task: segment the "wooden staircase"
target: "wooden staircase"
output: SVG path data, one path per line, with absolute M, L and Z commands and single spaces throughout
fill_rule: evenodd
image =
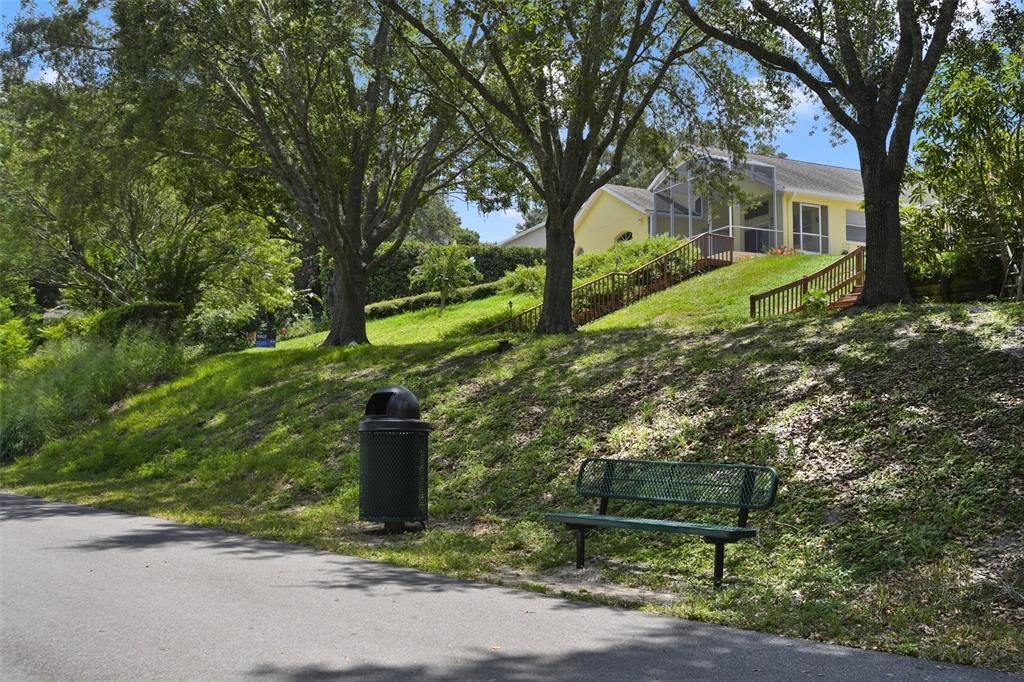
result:
M 848 308 L 856 304 L 859 300 L 863 292 L 864 288 L 864 284 L 858 284 L 848 293 L 843 295 L 838 299 L 832 302 L 828 306 L 828 310 L 840 311 Z
M 1024 243 L 1015 252 L 1007 248 L 1010 253 L 1009 263 L 1000 294 L 1000 298 L 1019 301 L 1024 300 Z
M 581 326 L 703 272 L 733 263 L 733 237 L 708 232 L 697 236 L 655 259 L 629 272 L 614 272 L 574 288 L 572 292 L 571 314 L 575 326 Z M 543 303 L 526 310 L 482 331 L 483 335 L 501 332 L 528 333 L 535 330 L 542 314 Z
M 816 272 L 794 281 L 750 297 L 750 314 L 753 318 L 784 314 L 804 309 L 808 294 L 813 291 L 822 292 L 829 300 L 828 309 L 833 310 L 842 310 L 855 304 L 859 299 L 863 291 L 866 271 L 866 247 L 858 247 L 846 255 Z

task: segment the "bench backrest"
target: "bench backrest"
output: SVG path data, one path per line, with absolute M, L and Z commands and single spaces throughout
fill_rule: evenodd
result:
M 746 510 L 768 508 L 774 503 L 778 485 L 778 475 L 774 469 L 764 466 L 737 464 L 725 464 L 617 459 L 588 458 L 581 466 L 577 479 L 577 491 L 581 496 L 684 504 L 704 506 L 732 507 Z

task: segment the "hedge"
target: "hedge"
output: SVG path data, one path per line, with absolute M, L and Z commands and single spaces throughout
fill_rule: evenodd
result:
M 416 266 L 421 251 L 424 245 L 419 243 L 405 243 L 376 269 L 370 274 L 368 286 L 368 301 L 372 303 L 408 297 L 414 293 L 409 282 L 409 275 Z M 513 270 L 519 265 L 532 265 L 544 261 L 544 249 L 524 247 L 505 247 L 484 244 L 464 246 L 467 256 L 472 257 L 484 283 L 492 282 L 501 278 L 505 273 Z M 380 248 L 386 250 L 387 244 Z M 329 277 L 323 281 L 329 281 Z
M 168 335 L 174 336 L 180 331 L 179 324 L 183 318 L 183 305 L 176 302 L 154 301 L 152 302 L 139 302 L 108 309 L 97 316 L 93 324 L 93 333 L 100 337 L 116 342 L 126 327 L 133 326 L 145 326 L 152 327 Z
M 440 292 L 429 292 L 427 293 L 378 302 L 366 306 L 365 311 L 367 319 L 378 319 L 406 312 L 427 308 L 440 306 Z M 497 294 L 499 290 L 498 282 L 489 282 L 481 284 L 457 289 L 450 293 L 446 303 L 451 304 L 459 303 L 486 298 Z

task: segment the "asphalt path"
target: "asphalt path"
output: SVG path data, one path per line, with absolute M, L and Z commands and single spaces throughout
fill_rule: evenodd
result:
M 540 595 L 526 591 L 445 578 L 385 564 L 156 519 L 0 493 L 0 678 L 5 682 L 28 680 L 544 680 L 567 679 L 608 680 L 1009 680 L 1022 678 L 991 671 L 775 636 Z

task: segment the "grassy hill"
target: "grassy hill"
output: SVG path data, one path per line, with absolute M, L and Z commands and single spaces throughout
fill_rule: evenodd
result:
M 899 307 L 821 319 L 789 318 L 750 324 L 741 305 L 747 291 L 726 295 L 726 282 L 743 288 L 817 267 L 799 259 L 764 259 L 700 277 L 604 319 L 571 337 L 518 338 L 510 351 L 498 353 L 493 338 L 437 339 L 417 313 L 388 320 L 393 345 L 324 350 L 298 349 L 216 356 L 188 373 L 113 406 L 106 417 L 0 471 L 5 487 L 33 494 L 173 518 L 454 574 L 507 580 L 514 573 L 542 588 L 574 579 L 570 536 L 542 519 L 547 510 L 584 510 L 572 489 L 580 460 L 594 455 L 762 463 L 777 467 L 782 481 L 777 507 L 751 516 L 759 538 L 730 548 L 723 591 L 710 588 L 711 548 L 697 539 L 611 531 L 592 535 L 587 552 L 593 559 L 576 588 L 613 585 L 650 590 L 640 596 L 649 609 L 749 628 L 1024 672 L 1024 306 L 1017 304 Z M 358 419 L 373 388 L 398 382 L 418 393 L 435 428 L 431 442 L 431 524 L 426 532 L 382 539 L 357 520 Z M 774 270 L 744 281 L 754 267 Z

